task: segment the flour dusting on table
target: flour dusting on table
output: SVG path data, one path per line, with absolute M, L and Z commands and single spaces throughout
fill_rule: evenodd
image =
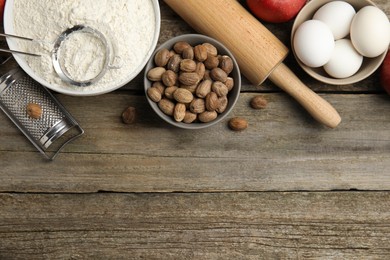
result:
M 58 0 L 14 0 L 14 28 L 15 34 L 39 40 L 38 42 L 17 41 L 21 51 L 43 54 L 40 58 L 27 56 L 23 57 L 34 72 L 52 85 L 68 89 L 89 90 L 103 89 L 108 85 L 124 84 L 126 80 L 142 62 L 145 57 L 150 53 L 154 34 L 156 28 L 153 3 L 149 0 L 74 0 L 70 1 Z M 58 77 L 52 65 L 51 55 L 52 45 L 59 35 L 67 29 L 80 24 L 95 28 L 105 35 L 115 56 L 119 56 L 121 63 L 120 69 L 109 69 L 101 80 L 90 86 L 81 89 L 64 82 Z M 90 71 L 97 71 L 93 66 L 100 66 L 98 60 L 101 59 L 101 53 L 97 52 L 86 56 L 91 61 L 86 61 L 77 67 L 77 77 L 81 78 L 84 73 L 87 78 Z M 80 56 L 75 61 L 80 60 Z M 74 45 L 76 49 L 78 45 Z

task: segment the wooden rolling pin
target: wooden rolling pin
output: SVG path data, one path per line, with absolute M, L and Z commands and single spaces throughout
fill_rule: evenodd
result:
M 342 121 L 338 113 L 331 105 L 302 83 L 287 66 L 282 63 L 288 52 L 288 48 L 254 17 L 236 0 L 165 0 L 166 3 L 190 25 L 197 31 L 216 39 L 225 45 L 234 55 L 240 67 L 241 72 L 255 85 L 259 85 L 268 77 L 271 81 L 293 97 L 319 122 L 329 127 L 334 128 Z

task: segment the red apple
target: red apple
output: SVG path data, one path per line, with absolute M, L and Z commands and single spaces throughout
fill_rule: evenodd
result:
M 2 25 L 3 21 L 3 17 L 5 4 L 5 0 L 0 0 L 0 22 Z
M 306 0 L 247 0 L 246 2 L 249 8 L 254 15 L 258 18 L 267 22 L 275 23 L 279 23 L 286 22 L 294 18 L 306 3 Z
M 388 94 L 390 95 L 390 52 L 389 50 L 384 60 L 380 70 L 380 81 L 381 85 Z

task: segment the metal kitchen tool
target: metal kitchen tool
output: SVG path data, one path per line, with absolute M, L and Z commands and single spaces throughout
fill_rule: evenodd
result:
M 54 43 L 53 48 L 51 52 L 52 58 L 52 62 L 54 69 L 59 77 L 64 81 L 69 83 L 73 85 L 83 87 L 88 86 L 96 82 L 102 78 L 108 69 L 119 69 L 121 66 L 121 61 L 119 56 L 111 57 L 111 53 L 109 44 L 106 38 L 102 33 L 95 29 L 91 27 L 82 25 L 76 25 L 71 28 L 66 29 L 65 31 L 61 33 Z M 104 62 L 100 71 L 97 75 L 92 78 L 87 79 L 83 80 L 77 80 L 71 76 L 66 67 L 64 63 L 63 65 L 64 59 L 61 59 L 62 55 L 62 48 L 64 43 L 68 40 L 71 35 L 76 33 L 84 33 L 89 34 L 93 37 L 97 38 L 102 44 L 104 48 L 105 56 Z M 0 36 L 11 37 L 19 39 L 39 43 L 48 44 L 47 42 L 35 39 L 9 34 L 0 33 Z M 0 51 L 4 52 L 20 54 L 39 57 L 41 56 L 40 54 L 25 52 L 14 50 L 0 49 Z M 118 62 L 118 65 L 109 64 L 113 58 L 113 62 Z
M 267 77 L 274 83 L 293 97 L 317 120 L 328 127 L 334 128 L 340 123 L 341 119 L 336 110 L 326 101 L 302 83 L 287 66 L 282 63 L 288 52 L 287 47 L 263 25 L 255 18 L 236 0 L 164 0 L 167 4 L 197 31 L 212 37 L 216 39 L 226 46 L 234 55 L 239 65 L 242 72 L 253 84 L 258 85 L 262 83 Z
M 57 39 L 54 44 L 54 47 L 52 51 L 52 58 L 53 66 L 59 77 L 64 81 L 77 86 L 88 86 L 96 82 L 102 78 L 108 69 L 117 69 L 121 67 L 110 64 L 111 58 L 111 53 L 110 48 L 108 42 L 106 38 L 102 33 L 95 29 L 91 27 L 82 25 L 77 25 L 64 31 Z M 102 44 L 105 50 L 105 57 L 103 65 L 101 71 L 94 77 L 89 79 L 83 80 L 77 80 L 72 77 L 66 68 L 61 59 L 61 48 L 66 41 L 73 33 L 85 33 L 97 38 Z M 113 58 L 121 60 L 117 55 Z
M 41 153 L 47 158 L 53 160 L 64 146 L 84 133 L 84 131 L 73 117 L 66 110 L 52 94 L 44 87 L 36 82 L 26 74 L 19 68 L 11 71 L 0 77 L 0 107 L 5 113 Z M 26 109 L 29 103 L 38 104 L 42 109 L 42 115 L 35 119 L 29 116 Z

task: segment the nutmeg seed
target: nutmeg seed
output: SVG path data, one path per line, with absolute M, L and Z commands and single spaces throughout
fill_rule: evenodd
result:
M 227 78 L 227 73 L 223 70 L 220 68 L 215 68 L 210 71 L 210 76 L 213 80 L 222 82 L 226 82 Z
M 233 117 L 235 118 L 230 119 L 228 123 L 230 129 L 234 131 L 240 131 L 245 130 L 248 126 L 248 121 L 243 118 L 237 117 Z
M 206 43 L 201 44 L 206 47 L 207 51 L 207 53 L 213 56 L 217 56 L 218 55 L 218 51 L 216 47 L 215 46 L 211 44 L 206 42 Z
M 219 60 L 217 56 L 215 56 L 208 54 L 207 58 L 204 62 L 205 67 L 210 70 L 214 68 L 218 67 L 219 63 Z
M 267 106 L 268 105 L 268 101 L 261 95 L 257 95 L 251 99 L 250 104 L 253 109 L 265 109 Z
M 159 102 L 161 99 L 162 98 L 162 94 L 159 89 L 155 87 L 152 87 L 147 89 L 147 94 L 150 99 L 154 102 Z
M 171 70 L 167 70 L 162 74 L 162 78 L 161 79 L 164 85 L 168 87 L 176 85 L 178 76 L 177 75 L 176 73 Z
M 195 71 L 197 66 L 196 62 L 190 59 L 183 59 L 180 64 L 180 70 L 186 72 L 193 72 Z
M 127 108 L 122 112 L 122 119 L 123 123 L 128 124 L 133 124 L 136 120 L 136 108 L 131 106 Z
M 189 106 L 190 111 L 196 114 L 203 113 L 206 109 L 205 104 L 205 100 L 201 98 L 195 98 L 190 104 L 190 108 Z
M 196 96 L 198 96 L 200 98 L 204 98 L 208 95 L 207 94 L 211 92 L 212 81 L 210 80 L 203 80 L 203 81 L 199 83 L 197 88 L 196 91 Z
M 198 84 L 200 80 L 198 74 L 194 72 L 184 72 L 179 75 L 179 81 L 184 85 L 194 85 Z
M 185 111 L 185 115 L 183 121 L 185 123 L 189 124 L 193 122 L 197 119 L 197 114 L 191 113 L 193 112 Z
M 174 44 L 173 49 L 174 49 L 176 53 L 180 54 L 184 53 L 183 52 L 186 48 L 190 48 L 192 46 L 187 42 L 183 41 L 179 41 Z
M 185 48 L 182 53 L 182 58 L 185 59 L 189 59 L 193 60 L 194 58 L 194 52 L 192 47 L 187 47 L 189 48 Z
M 205 101 L 206 109 L 209 111 L 214 111 L 220 106 L 219 99 L 216 93 L 215 92 L 211 92 L 206 96 Z
M 174 111 L 175 104 L 171 101 L 165 98 L 162 98 L 158 103 L 158 105 L 161 111 L 165 114 L 169 116 L 172 116 Z
M 190 103 L 193 99 L 194 98 L 192 93 L 188 90 L 182 88 L 178 88 L 173 94 L 174 99 L 178 102 L 181 103 Z
M 171 71 L 177 72 L 179 71 L 181 59 L 180 55 L 176 54 L 172 56 L 169 60 L 166 67 L 167 67 L 168 70 L 173 70 Z
M 32 118 L 34 119 L 38 119 L 42 116 L 43 110 L 42 112 L 42 108 L 39 104 L 33 103 L 28 103 L 26 109 L 27 114 Z
M 233 68 L 233 61 L 230 56 L 224 55 L 220 57 L 220 68 L 226 72 L 226 74 L 230 74 L 232 72 Z
M 161 81 L 163 73 L 167 70 L 163 67 L 156 67 L 151 69 L 150 69 L 147 74 L 147 78 L 151 81 Z
M 183 120 L 185 116 L 186 109 L 186 105 L 182 103 L 177 103 L 175 106 L 173 116 L 175 120 L 175 121 L 179 122 L 183 121 Z
M 212 87 L 212 91 L 216 93 L 218 96 L 219 97 L 226 96 L 228 94 L 228 90 L 227 86 L 223 83 L 219 81 L 215 81 L 214 83 L 213 81 Z
M 170 51 L 168 49 L 164 48 L 164 49 L 159 50 L 156 54 L 154 58 L 154 59 L 156 66 L 160 67 L 164 67 L 167 64 L 170 57 Z
M 198 115 L 199 122 L 200 121 L 205 123 L 210 122 L 216 119 L 218 115 L 216 111 L 206 111 Z
M 207 58 L 207 48 L 205 46 L 201 45 L 198 45 L 194 47 L 194 55 L 195 59 L 201 62 L 205 61 Z

